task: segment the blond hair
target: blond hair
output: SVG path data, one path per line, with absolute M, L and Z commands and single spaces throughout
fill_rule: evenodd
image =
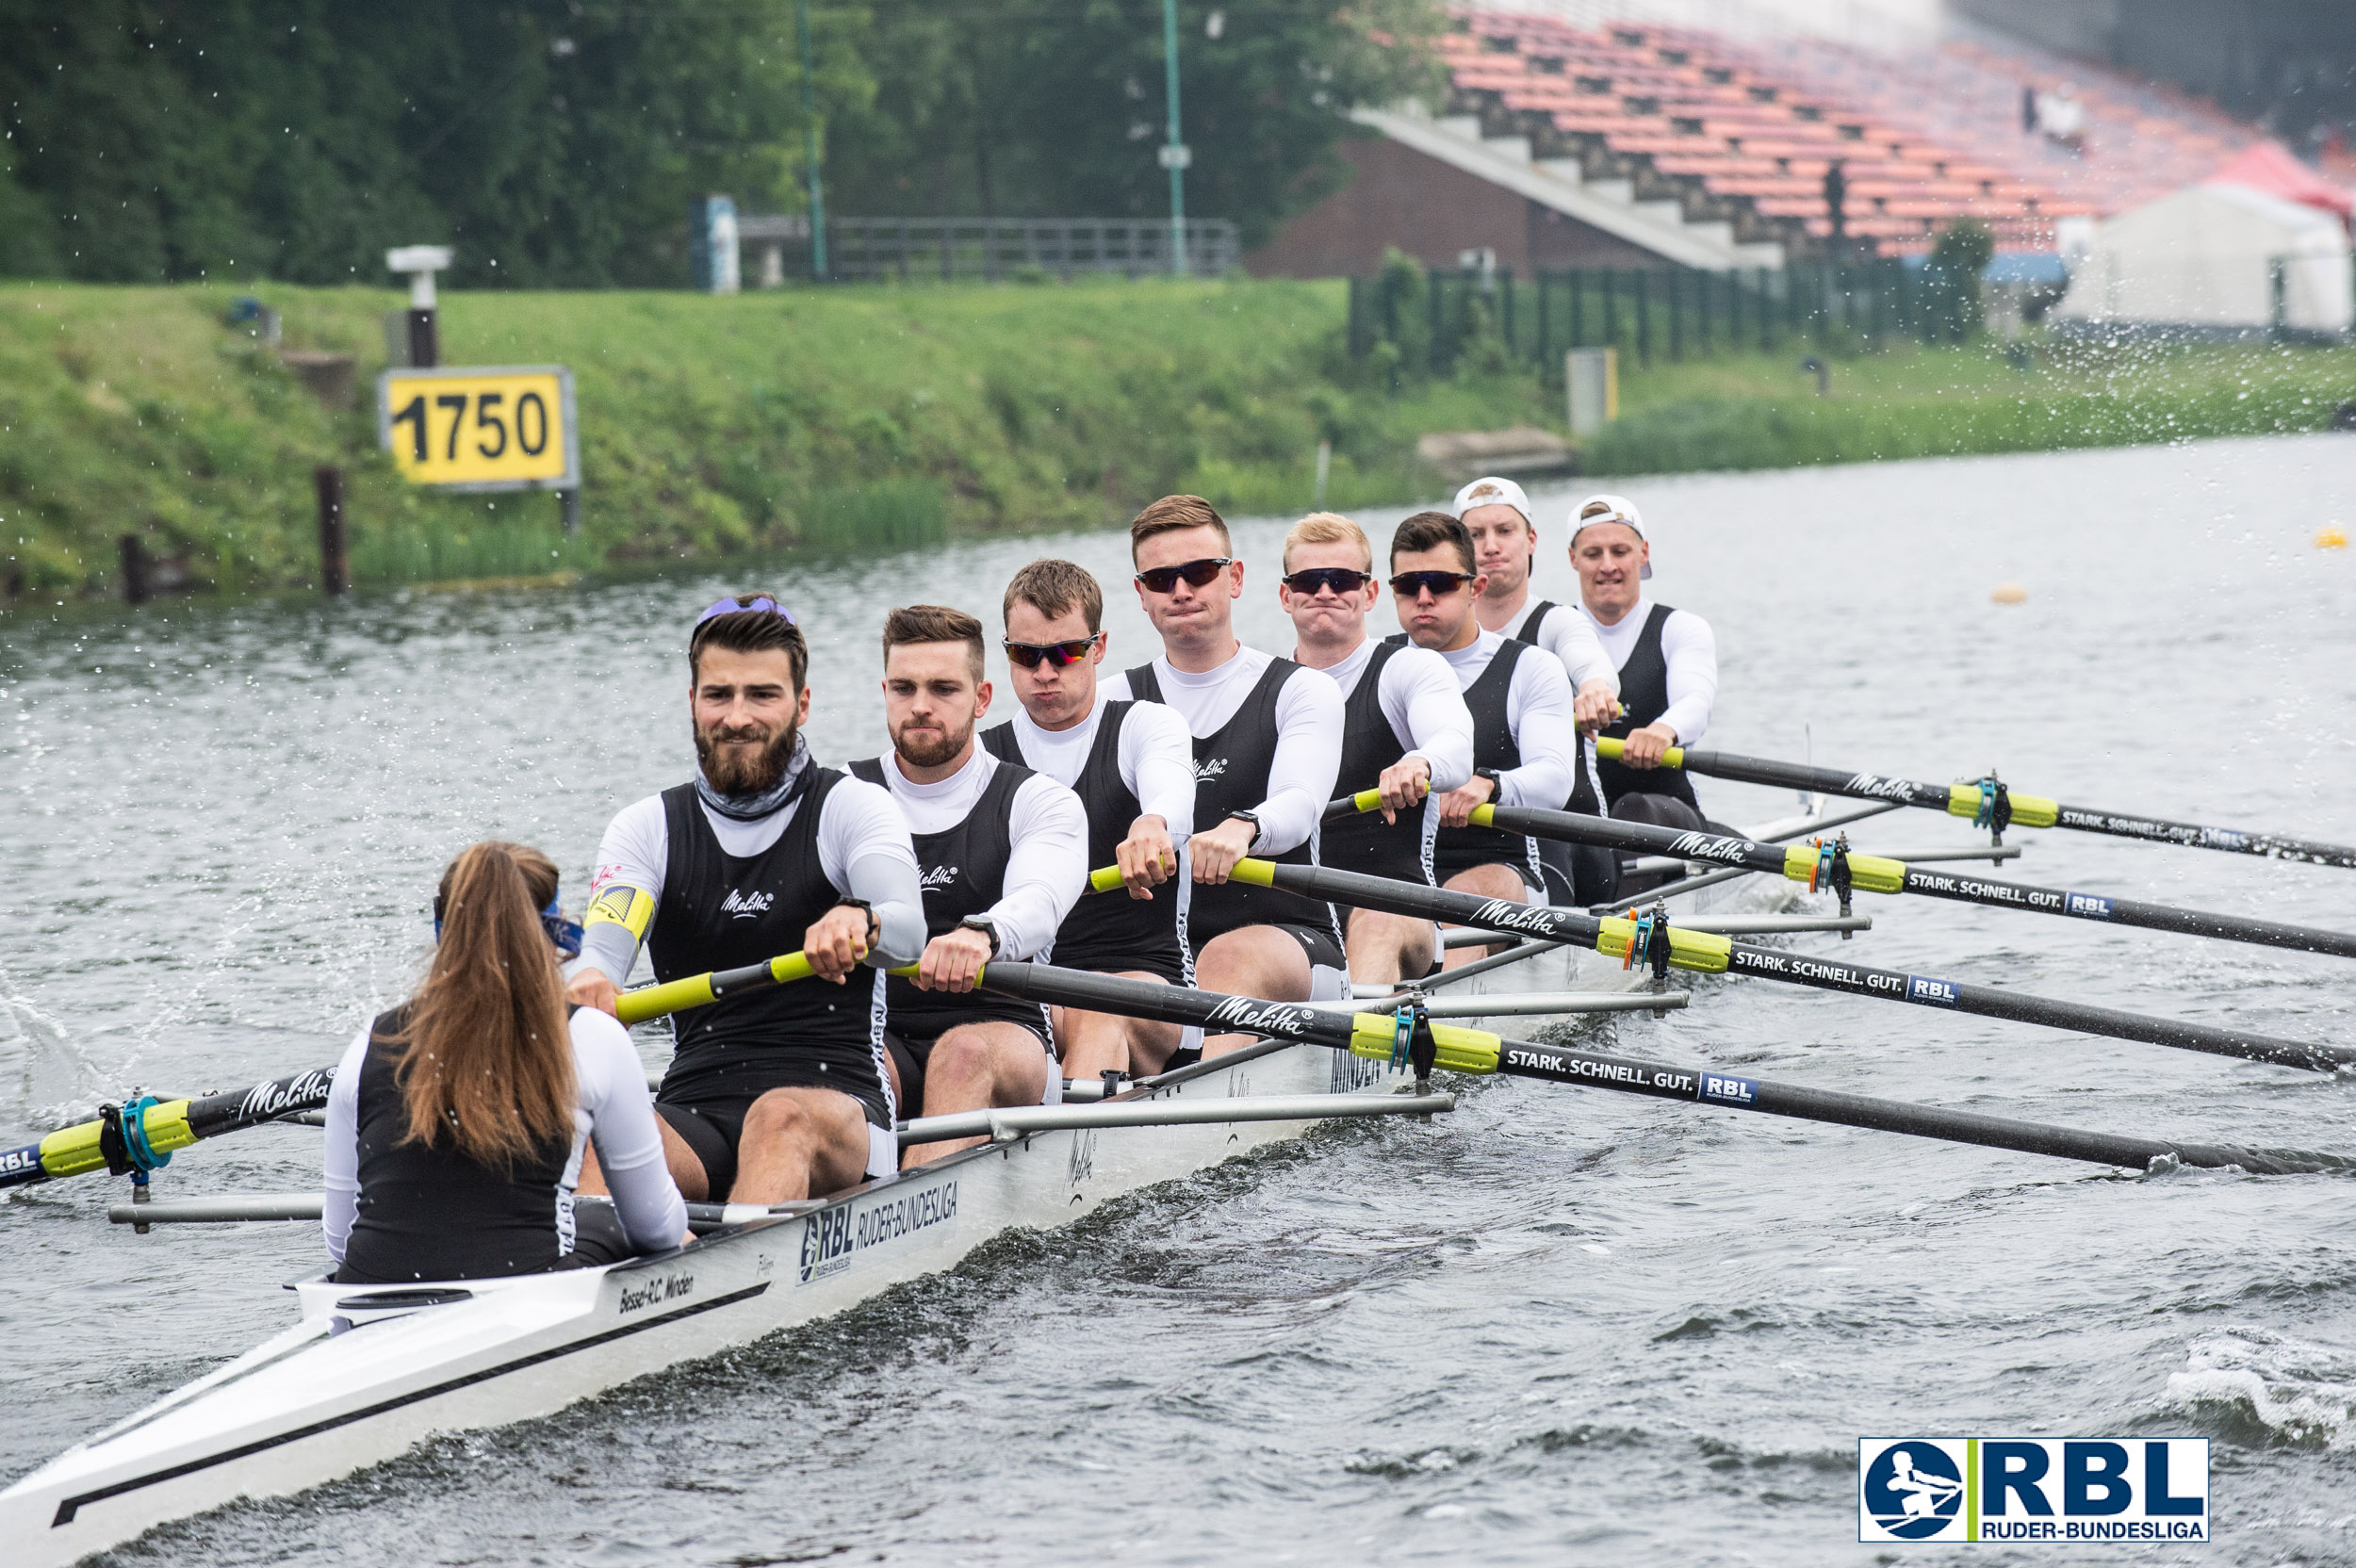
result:
M 1304 516 L 1289 529 L 1283 544 L 1282 558 L 1284 569 L 1289 573 L 1291 553 L 1298 545 L 1345 543 L 1356 546 L 1364 564 L 1363 569 L 1371 570 L 1372 557 L 1370 541 L 1359 526 L 1346 516 L 1329 512 L 1317 512 Z
M 1196 528 L 1209 528 L 1218 532 L 1221 549 L 1233 555 L 1232 540 L 1226 521 L 1205 498 L 1191 495 L 1166 496 L 1148 505 L 1130 524 L 1133 563 L 1142 543 L 1160 533 Z

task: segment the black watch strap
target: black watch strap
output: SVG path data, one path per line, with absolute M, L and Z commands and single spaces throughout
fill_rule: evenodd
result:
M 1247 846 L 1247 850 L 1255 845 L 1264 829 L 1260 819 L 1256 812 L 1244 809 L 1236 809 L 1226 813 L 1228 819 L 1244 821 L 1252 828 L 1252 836 Z
M 870 902 L 857 897 L 844 896 L 838 899 L 835 906 L 858 909 L 866 915 L 868 923 L 867 940 L 871 949 L 880 939 L 880 920 Z
M 979 931 L 987 937 L 990 942 L 990 960 L 996 960 L 1003 945 L 994 919 L 986 915 L 969 915 L 960 920 L 959 928 Z

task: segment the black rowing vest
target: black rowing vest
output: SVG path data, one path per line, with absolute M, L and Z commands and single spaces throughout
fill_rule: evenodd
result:
M 1216 827 L 1235 810 L 1252 810 L 1267 798 L 1278 736 L 1276 712 L 1281 687 L 1296 672 L 1325 678 L 1290 661 L 1273 657 L 1266 672 L 1225 726 L 1212 735 L 1192 742 L 1197 783 L 1194 832 Z M 1330 905 L 1276 890 L 1232 883 L 1194 886 L 1181 935 L 1191 954 L 1198 956 L 1208 942 L 1226 932 L 1257 923 L 1304 925 L 1328 931 L 1338 946 L 1342 938 Z M 1149 701 L 1165 701 L 1153 665 L 1148 662 L 1125 673 L 1133 697 Z M 1317 865 L 1317 835 L 1284 853 L 1256 856 L 1282 864 Z
M 1673 607 L 1655 603 L 1628 659 L 1619 668 L 1623 716 L 1601 733 L 1623 740 L 1633 730 L 1656 722 L 1669 708 L 1666 662 L 1661 649 L 1661 633 Z M 1607 802 L 1633 793 L 1669 795 L 1699 810 L 1697 800 L 1684 770 L 1664 767 L 1640 771 L 1608 760 L 1597 763 Z
M 1421 808 L 1400 812 L 1397 824 L 1386 824 L 1380 810 L 1354 814 L 1324 825 L 1318 845 L 1319 863 L 1332 868 L 1394 879 L 1429 882 Z M 1345 731 L 1336 795 L 1350 795 L 1373 788 L 1383 770 L 1399 762 L 1406 752 L 1381 706 L 1380 690 L 1383 668 L 1402 645 L 1387 641 L 1376 645 L 1345 704 Z
M 1162 885 L 1151 901 L 1132 899 L 1123 890 L 1083 895 L 1058 928 L 1052 958 L 1057 966 L 1100 972 L 1137 971 L 1180 974 L 1185 961 L 1179 937 L 1179 905 L 1186 885 L 1175 881 Z M 1093 871 L 1116 864 L 1118 847 L 1141 811 L 1141 803 L 1121 778 L 1119 755 L 1122 728 L 1135 701 L 1100 701 L 1095 735 L 1084 764 L 1072 784 L 1087 817 L 1088 867 Z M 983 732 L 980 743 L 1001 762 L 1026 766 L 1012 720 Z M 1189 825 L 1172 824 L 1173 832 L 1186 833 Z
M 374 1020 L 356 1094 L 358 1207 L 339 1277 L 346 1283 L 385 1283 L 502 1277 L 556 1268 L 572 1247 L 570 1202 L 563 1184 L 572 1155 L 574 1130 L 569 1122 L 512 1166 L 482 1164 L 445 1142 L 437 1146 L 407 1140 L 408 1118 L 397 1070 L 407 1047 L 389 1042 L 406 1027 L 410 1008 L 405 1004 Z
M 1462 693 L 1474 723 L 1476 769 L 1502 774 L 1521 766 L 1521 756 L 1509 720 L 1509 700 L 1514 669 L 1523 656 L 1549 657 L 1543 650 L 1515 639 L 1504 639 L 1479 678 Z M 1545 886 L 1535 841 L 1490 827 L 1438 828 L 1433 852 L 1433 873 L 1439 882 L 1482 863 L 1515 866 L 1532 886 Z M 1389 641 L 1404 641 L 1401 632 Z
M 826 798 L 846 776 L 810 762 L 811 781 L 777 841 L 755 858 L 727 855 L 713 833 L 692 781 L 663 792 L 668 845 L 664 887 L 647 946 L 656 975 L 661 982 L 757 964 L 802 948 L 808 929 L 844 896 L 825 874 L 818 849 L 818 830 Z M 693 1103 L 742 1094 L 746 1100 L 773 1086 L 772 1070 L 786 1062 L 816 1064 L 888 1126 L 892 1103 L 880 1063 L 884 975 L 877 970 L 868 981 L 856 972 L 842 987 L 818 980 L 751 989 L 674 1015 L 677 1048 L 657 1097 L 662 1102 Z
M 1538 840 L 1537 852 L 1547 877 L 1546 890 L 1550 904 L 1592 905 L 1613 897 L 1617 890 L 1617 852 L 1592 845 L 1578 845 L 1552 840 Z M 1594 754 L 1593 742 L 1582 738 L 1578 747 L 1579 764 L 1572 794 L 1561 808 L 1573 813 L 1607 815 L 1596 781 L 1600 761 Z M 1517 640 L 1537 646 L 1546 615 L 1560 607 L 1552 600 L 1540 600 L 1531 610 L 1516 634 Z M 1583 614 L 1583 610 L 1573 609 L 1570 612 Z
M 987 913 L 1003 895 L 1005 871 L 1012 851 L 1011 814 L 1016 792 L 1033 774 L 1027 767 L 1001 761 L 970 813 L 953 826 L 939 832 L 911 834 L 920 874 L 928 940 L 956 929 L 966 916 Z M 912 981 L 894 974 L 886 981 L 886 1026 L 904 1039 L 927 1043 L 958 1023 L 1005 1019 L 1044 1030 L 1042 1007 L 980 989 L 966 993 L 922 990 Z M 849 763 L 852 775 L 887 788 L 883 760 L 877 757 Z

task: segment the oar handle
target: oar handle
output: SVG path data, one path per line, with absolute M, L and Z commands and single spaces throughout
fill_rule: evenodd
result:
M 1272 885 L 1273 863 L 1246 857 L 1238 860 L 1229 874 L 1229 880 L 1267 888 Z M 1118 890 L 1123 887 L 1123 878 L 1118 867 L 1104 867 L 1091 872 L 1088 891 L 1091 893 L 1103 893 Z
M 761 963 L 726 972 L 713 972 L 625 992 L 617 998 L 616 1016 L 625 1026 L 705 1004 L 744 990 L 809 978 L 814 972 L 805 955 L 799 950 Z
M 1598 758 L 1605 760 L 1622 761 L 1625 752 L 1625 741 L 1621 738 L 1598 737 L 1595 742 Z M 1683 768 L 1685 760 L 1683 747 L 1673 745 L 1666 748 L 1659 760 L 1659 765 L 1671 768 Z

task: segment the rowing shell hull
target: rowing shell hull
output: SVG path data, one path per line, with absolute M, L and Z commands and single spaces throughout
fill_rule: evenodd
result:
M 463 1284 L 466 1298 L 384 1316 L 349 1305 L 368 1290 L 314 1281 L 300 1283 L 301 1323 L 24 1478 L 0 1494 L 0 1534 L 14 1568 L 60 1565 L 237 1498 L 290 1494 L 396 1456 L 433 1436 L 539 1417 L 620 1383 L 847 1309 L 893 1283 L 950 1266 L 1008 1228 L 1060 1226 L 1114 1198 L 1302 1132 L 1305 1121 L 1240 1122 L 1097 1131 L 1066 1129 L 977 1149 L 845 1195 L 810 1213 L 733 1226 L 671 1253 L 612 1266 Z M 1380 1066 L 1306 1044 L 1124 1100 L 1366 1091 L 1386 1086 Z

